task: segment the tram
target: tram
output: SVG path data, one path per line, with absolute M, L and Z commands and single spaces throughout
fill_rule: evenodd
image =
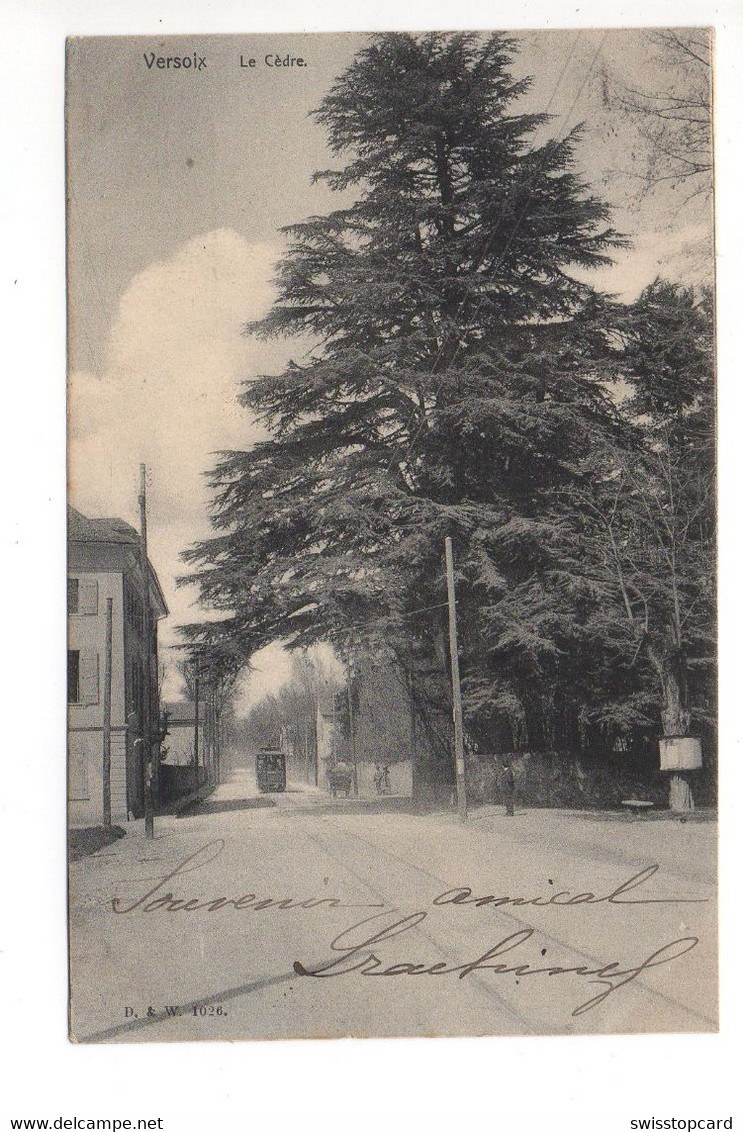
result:
M 286 791 L 286 768 L 284 752 L 280 749 L 272 747 L 260 749 L 256 756 L 256 779 L 259 790 L 263 793 Z

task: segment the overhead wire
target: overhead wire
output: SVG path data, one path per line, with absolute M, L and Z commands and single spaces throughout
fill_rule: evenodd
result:
M 403 620 L 420 614 L 434 611 L 448 607 L 448 602 L 443 602 L 427 607 L 423 607 L 403 613 L 382 614 L 364 621 L 356 622 L 345 627 L 328 630 L 323 636 L 348 636 L 358 630 L 374 625 L 380 626 L 387 620 L 394 622 Z

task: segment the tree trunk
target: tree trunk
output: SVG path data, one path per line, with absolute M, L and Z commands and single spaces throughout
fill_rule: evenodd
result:
M 671 775 L 670 780 L 669 801 L 671 812 L 688 813 L 694 811 L 694 802 L 688 774 L 679 772 Z
M 662 697 L 661 714 L 664 736 L 684 736 L 688 734 L 691 714 L 689 709 L 685 675 L 682 665 L 673 658 L 666 658 L 663 668 L 662 681 Z
M 689 732 L 691 714 L 689 705 L 686 667 L 684 658 L 679 650 L 674 650 L 661 657 L 652 658 L 660 676 L 662 693 L 661 716 L 664 737 L 686 736 Z M 689 775 L 683 772 L 677 772 L 670 775 L 669 805 L 672 812 L 688 813 L 694 810 L 694 804 Z

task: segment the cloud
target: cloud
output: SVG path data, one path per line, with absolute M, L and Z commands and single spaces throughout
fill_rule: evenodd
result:
M 108 346 L 104 374 L 78 373 L 71 378 L 71 464 L 74 489 L 104 507 L 118 501 L 123 484 L 128 494 L 140 462 L 146 462 L 152 473 L 154 506 L 165 497 L 195 513 L 207 496 L 199 477 L 213 451 L 223 445 L 246 443 L 246 415 L 236 403 L 237 381 L 255 372 L 261 346 L 240 336 L 243 323 L 265 312 L 272 298 L 270 282 L 275 249 L 267 245 L 251 245 L 231 230 L 218 229 L 191 240 L 169 260 L 154 263 L 134 278 L 123 296 Z
M 246 714 L 248 710 L 271 693 L 276 693 L 289 680 L 291 673 L 291 656 L 279 642 L 274 642 L 255 653 L 251 660 L 251 670 L 243 677 L 239 708 L 240 714 Z
M 630 248 L 616 254 L 611 265 L 598 270 L 576 270 L 572 274 L 591 283 L 596 288 L 611 293 L 628 302 L 634 301 L 643 289 L 658 276 L 690 286 L 711 283 L 714 265 L 711 231 L 705 224 L 690 224 L 674 230 L 662 229 L 642 232 L 636 236 Z
M 168 259 L 155 262 L 133 278 L 121 301 L 106 353 L 105 373 L 77 372 L 70 377 L 70 495 L 73 503 L 91 516 L 116 515 L 136 524 L 139 463 L 147 464 L 150 550 L 172 613 L 163 627 L 163 640 L 175 641 L 174 625 L 194 618 L 193 592 L 175 589 L 174 578 L 184 571 L 178 555 L 188 544 L 208 533 L 209 489 L 202 474 L 213 465 L 215 450 L 247 446 L 262 433 L 237 400 L 239 381 L 280 364 L 285 350 L 241 336 L 243 323 L 263 315 L 273 299 L 271 280 L 277 249 L 267 244 L 252 244 L 230 229 L 216 229 L 189 241 Z
M 269 695 L 278 693 L 283 686 L 290 680 L 292 673 L 292 656 L 278 640 L 256 652 L 251 659 L 251 668 L 244 673 L 238 693 L 236 707 L 238 715 L 247 715 L 251 709 Z M 329 644 L 321 642 L 309 648 L 309 656 L 317 664 L 322 679 L 342 685 L 345 679 L 345 670 Z

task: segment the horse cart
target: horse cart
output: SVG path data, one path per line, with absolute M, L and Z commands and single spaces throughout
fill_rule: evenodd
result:
M 329 768 L 328 775 L 329 786 L 331 795 L 335 797 L 342 793 L 347 797 L 349 796 L 352 784 L 352 770 L 350 766 L 342 762 L 339 762 Z

